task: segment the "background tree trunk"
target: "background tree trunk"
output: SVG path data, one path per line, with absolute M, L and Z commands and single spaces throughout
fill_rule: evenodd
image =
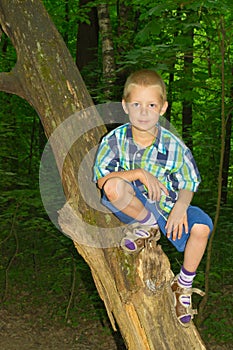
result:
M 190 44 L 190 50 L 184 54 L 184 81 L 186 81 L 186 88 L 188 93 L 189 93 L 187 97 L 184 98 L 182 112 L 182 136 L 184 140 L 188 147 L 192 150 L 193 146 L 192 137 L 192 118 L 193 114 L 192 101 L 190 101 L 190 97 L 193 89 L 192 84 L 193 84 L 192 80 L 193 72 L 193 42 L 194 32 L 193 28 L 192 28 L 188 31 L 187 36 L 189 38 Z M 186 80 L 188 76 L 191 81 L 187 82 Z
M 232 124 L 232 110 L 227 114 L 226 118 L 225 135 L 225 146 L 223 162 L 222 184 L 222 187 L 221 200 L 223 204 L 227 204 L 228 196 L 228 185 L 230 165 L 231 144 Z M 233 100 L 233 85 L 230 90 L 230 98 L 232 102 Z M 233 76 L 233 68 L 231 71 L 231 75 Z
M 0 90 L 18 95 L 25 99 L 34 107 L 41 119 L 46 134 L 48 138 L 76 111 L 84 111 L 80 116 L 78 112 L 75 116 L 82 135 L 68 152 L 63 165 L 63 157 L 67 150 L 66 138 L 70 139 L 75 131 L 72 127 L 65 129 L 66 137 L 56 137 L 51 144 L 61 177 L 67 201 L 59 214 L 59 220 L 61 227 L 66 234 L 72 238 L 77 249 L 90 266 L 99 293 L 105 304 L 111 322 L 114 329 L 119 327 L 127 347 L 131 350 L 174 349 L 206 349 L 196 329 L 192 324 L 187 330 L 180 326 L 173 316 L 173 304 L 170 286 L 170 281 L 173 276 L 168 259 L 159 246 L 152 242 L 139 254 L 135 256 L 127 256 L 118 247 L 118 242 L 121 236 L 121 229 L 116 230 L 118 234 L 112 235 L 110 227 L 108 238 L 112 248 L 100 248 L 107 244 L 99 227 L 104 226 L 103 214 L 89 207 L 82 197 L 78 183 L 77 176 L 81 162 L 85 159 L 86 168 L 91 168 L 93 160 L 87 153 L 99 142 L 100 138 L 106 130 L 102 125 L 98 114 L 92 109 L 90 114 L 86 109 L 93 104 L 74 62 L 64 43 L 39 0 L 2 0 L 0 4 L 0 15 L 1 25 L 6 34 L 10 37 L 17 52 L 17 63 L 10 73 L 0 73 Z M 85 133 L 94 118 L 100 126 Z M 82 244 L 84 238 L 96 244 L 94 246 Z M 87 224 L 96 222 L 94 233 Z M 94 190 L 90 178 L 90 191 Z
M 77 43 L 76 63 L 80 71 L 86 66 L 90 63 L 96 60 L 98 49 L 98 33 L 99 29 L 98 24 L 97 7 L 92 7 L 88 15 L 90 23 L 89 24 L 82 22 L 78 24 Z M 91 0 L 79 0 L 79 7 L 85 6 Z
M 115 37 L 116 46 L 115 55 L 117 64 L 117 68 L 121 67 L 120 66 L 119 62 L 125 59 L 124 58 L 125 53 L 133 49 L 134 43 L 135 33 L 137 32 L 138 28 L 140 13 L 139 11 L 135 11 L 134 6 L 129 2 L 125 0 L 117 0 L 117 41 Z M 122 69 L 118 70 L 117 75 L 117 81 L 115 89 L 117 99 L 121 101 L 122 95 L 122 89 L 116 89 L 119 85 L 119 87 L 123 86 L 123 85 L 131 71 L 127 66 Z
M 105 101 L 112 99 L 114 90 L 114 86 L 116 79 L 116 67 L 115 62 L 114 47 L 112 33 L 112 29 L 111 22 L 109 16 L 108 3 L 104 3 L 97 6 L 98 11 L 98 15 L 99 27 L 101 37 L 102 55 L 102 68 L 103 82 L 105 87 L 104 92 L 105 95 L 104 98 Z
M 225 147 L 225 149 L 223 162 L 223 166 L 222 183 L 222 189 L 221 200 L 223 204 L 227 204 L 228 194 L 228 183 L 229 175 L 230 157 L 231 143 L 232 123 L 232 113 L 230 113 L 227 118 L 226 125 Z

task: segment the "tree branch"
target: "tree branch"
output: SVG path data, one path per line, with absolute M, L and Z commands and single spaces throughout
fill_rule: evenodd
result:
M 25 98 L 22 87 L 20 87 L 20 85 L 15 68 L 12 68 L 14 69 L 10 72 L 4 72 L 0 73 L 0 91 L 3 91 L 8 93 L 15 94 L 23 98 Z

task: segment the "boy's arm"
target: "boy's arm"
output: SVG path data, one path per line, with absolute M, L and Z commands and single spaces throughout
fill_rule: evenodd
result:
M 109 178 L 119 177 L 126 181 L 131 182 L 138 180 L 140 180 L 146 187 L 148 191 L 148 196 L 150 199 L 159 201 L 160 199 L 161 193 L 161 189 L 167 195 L 168 195 L 168 191 L 166 187 L 154 176 L 145 170 L 141 168 L 137 169 L 125 171 L 112 172 L 105 176 L 97 180 L 98 187 L 101 189 L 105 183 Z
M 193 197 L 194 193 L 188 190 L 184 189 L 180 189 L 179 192 L 178 199 L 176 203 L 176 204 L 178 203 L 183 206 L 187 209 L 191 202 Z
M 183 231 L 183 226 L 187 234 L 188 232 L 187 211 L 188 207 L 190 204 L 193 197 L 194 193 L 190 191 L 185 189 L 180 189 L 178 199 L 170 213 L 168 219 L 166 226 L 167 236 L 170 237 L 172 233 L 172 237 L 174 241 L 177 237 L 180 239 Z
M 133 170 L 113 172 L 112 172 L 101 178 L 97 180 L 98 187 L 101 189 L 105 183 L 109 178 L 118 177 L 119 177 L 129 182 L 132 182 L 138 180 L 140 177 L 140 170 L 142 169 L 135 169 Z
M 178 199 L 170 213 L 167 221 L 166 228 L 168 238 L 172 235 L 172 239 L 174 240 L 182 237 L 183 228 L 187 234 L 189 231 L 187 217 L 187 209 L 190 204 L 194 194 L 197 190 L 201 180 L 199 172 L 192 154 L 190 150 L 187 147 L 183 155 L 182 153 L 180 168 L 176 175 L 179 185 L 179 190 Z

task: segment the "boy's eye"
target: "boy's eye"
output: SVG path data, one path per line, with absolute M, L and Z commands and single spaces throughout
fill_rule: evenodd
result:
M 149 108 L 152 109 L 156 108 L 157 105 L 155 103 L 151 103 L 150 105 L 149 103 Z
M 136 108 L 140 107 L 140 104 L 137 102 L 135 102 L 131 104 L 132 106 L 132 107 Z

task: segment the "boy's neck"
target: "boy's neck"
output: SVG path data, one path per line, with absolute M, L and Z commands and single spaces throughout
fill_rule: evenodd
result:
M 157 127 L 152 131 L 146 131 L 135 128 L 132 124 L 132 130 L 133 140 L 139 145 L 143 147 L 147 147 L 154 143 L 155 139 L 157 135 L 158 131 Z

